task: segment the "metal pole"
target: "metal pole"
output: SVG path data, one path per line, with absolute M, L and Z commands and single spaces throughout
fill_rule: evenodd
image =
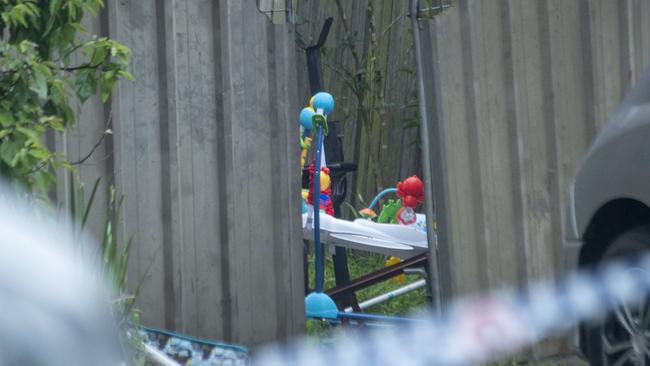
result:
M 314 221 L 315 262 L 315 291 L 319 293 L 323 292 L 324 278 L 323 259 L 322 246 L 320 236 L 320 181 L 321 155 L 323 140 L 323 129 L 322 125 L 317 125 L 317 133 L 315 155 L 315 170 L 313 176 L 313 190 L 312 195 L 313 199 Z M 320 109 L 317 113 L 323 113 Z
M 422 322 L 426 321 L 425 319 L 401 317 L 380 315 L 361 313 L 356 313 L 338 312 L 338 318 L 343 319 L 358 320 L 367 321 L 390 322 L 399 322 L 403 323 L 416 322 Z
M 395 298 L 413 291 L 425 286 L 426 286 L 426 279 L 422 279 L 409 284 L 404 286 L 397 289 L 380 295 L 370 299 L 364 301 L 359 304 L 359 309 L 364 310 L 370 307 L 375 305 Z M 344 308 L 344 312 L 352 312 L 355 310 L 351 307 Z
M 149 362 L 155 366 L 181 366 L 179 363 L 172 359 L 163 352 L 154 347 L 144 343 L 144 349 L 145 357 Z
M 423 167 L 423 171 L 425 187 L 425 211 L 427 218 L 427 235 L 430 275 L 429 281 L 434 311 L 440 314 L 441 307 L 437 243 L 436 237 L 432 232 L 433 228 L 432 221 L 434 214 L 433 198 L 430 145 L 424 83 L 423 76 L 423 67 L 421 59 L 422 53 L 420 43 L 420 39 L 418 19 L 419 0 L 410 0 L 410 11 L 413 30 L 413 34 L 415 49 L 416 73 L 418 80 L 418 98 L 420 121 L 419 120 Z

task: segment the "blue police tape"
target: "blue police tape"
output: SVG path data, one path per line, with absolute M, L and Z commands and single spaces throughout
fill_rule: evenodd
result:
M 598 269 L 573 273 L 558 285 L 548 282 L 540 282 L 529 287 L 527 291 L 503 290 L 484 295 L 465 298 L 449 306 L 442 317 L 436 318 L 429 314 L 424 316 L 426 321 L 409 323 L 394 327 L 363 331 L 347 330 L 325 345 L 304 340 L 299 340 L 286 347 L 270 347 L 259 353 L 253 361 L 254 365 L 380 365 L 470 365 L 502 358 L 552 335 L 568 331 L 582 322 L 601 318 L 621 304 L 632 304 L 642 302 L 650 293 L 650 255 L 646 254 L 633 260 L 613 262 Z

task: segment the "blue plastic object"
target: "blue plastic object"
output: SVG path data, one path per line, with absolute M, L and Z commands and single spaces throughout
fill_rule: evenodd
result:
M 315 288 L 316 292 L 323 292 L 324 274 L 322 252 L 322 245 L 320 237 L 320 212 L 317 210 L 320 206 L 320 180 L 321 158 L 321 154 L 323 142 L 323 126 L 318 124 L 317 129 L 315 159 L 315 168 L 313 178 L 313 186 L 312 197 L 314 197 L 313 207 L 316 208 L 314 216 L 314 236 L 315 258 Z
M 366 321 L 389 322 L 421 322 L 426 321 L 426 319 L 422 319 L 401 317 L 381 315 L 370 314 L 347 312 L 338 312 L 337 317 L 340 319 L 361 320 Z
M 324 92 L 320 92 L 313 96 L 313 102 L 312 104 L 315 111 L 322 109 L 324 114 L 329 115 L 333 111 L 334 107 L 334 99 L 332 95 L 328 93 Z
M 308 207 L 304 199 L 301 199 L 301 208 L 302 214 L 303 214 L 307 213 L 308 209 Z
M 308 295 L 305 299 L 305 305 L 306 313 L 307 317 L 313 318 L 328 319 L 337 319 L 338 313 L 339 313 L 337 307 L 335 303 L 329 296 L 324 293 L 320 292 L 313 292 Z
M 301 112 L 299 116 L 300 122 L 304 129 L 307 130 L 311 130 L 313 126 L 312 125 L 312 117 L 315 113 L 313 109 L 309 107 L 304 107 Z
M 373 209 L 381 197 L 389 193 L 393 193 L 397 192 L 397 189 L 395 188 L 388 188 L 379 193 L 373 200 L 368 207 L 369 209 Z
M 143 327 L 139 327 L 139 333 L 146 344 L 157 349 L 175 361 L 180 365 L 205 366 L 229 365 L 235 366 L 245 366 L 250 365 L 250 358 L 248 350 L 244 347 L 201 339 L 160 329 Z

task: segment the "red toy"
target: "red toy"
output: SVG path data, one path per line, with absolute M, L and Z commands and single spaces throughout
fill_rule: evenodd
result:
M 330 172 L 329 168 L 323 167 L 321 170 L 321 190 L 319 204 L 321 210 L 324 210 L 326 214 L 333 216 L 334 212 L 333 206 L 331 198 L 331 191 L 329 174 Z M 310 205 L 313 205 L 313 181 L 315 168 L 314 161 L 312 161 L 309 168 L 309 187 L 307 201 Z
M 397 216 L 398 222 L 407 225 L 415 223 L 417 219 L 415 212 L 416 206 L 424 201 L 424 191 L 423 182 L 415 175 L 408 178 L 402 182 L 398 182 L 397 187 L 397 195 L 401 198 L 403 207 L 398 211 Z

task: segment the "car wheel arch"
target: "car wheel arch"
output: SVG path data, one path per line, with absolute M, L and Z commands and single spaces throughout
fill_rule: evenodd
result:
M 637 200 L 628 198 L 619 198 L 608 202 L 600 207 L 591 218 L 583 235 L 583 245 L 580 250 L 579 257 L 579 266 L 582 267 L 593 265 L 599 261 L 607 250 L 611 242 L 619 235 L 627 230 L 640 225 L 650 224 L 650 207 L 643 203 Z

